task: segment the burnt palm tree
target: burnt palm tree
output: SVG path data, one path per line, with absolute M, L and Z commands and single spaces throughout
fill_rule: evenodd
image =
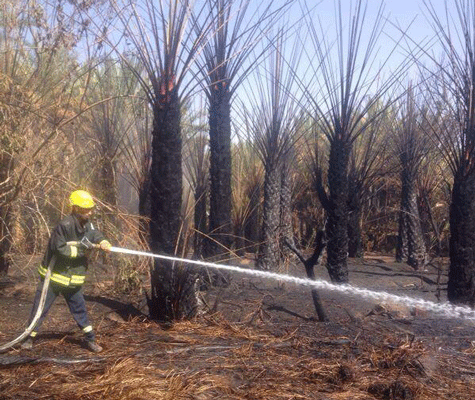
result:
M 446 244 L 446 240 L 449 224 L 448 225 L 449 214 L 448 205 L 450 204 L 451 178 L 451 174 L 447 164 L 436 146 L 430 146 L 428 155 L 424 160 L 419 169 L 418 184 L 418 200 L 422 229 L 424 235 L 427 254 L 436 258 L 442 256 L 442 252 Z
M 262 191 L 262 185 L 264 173 L 262 165 L 254 147 L 248 141 L 240 141 L 233 148 L 233 188 L 232 192 L 233 196 L 233 219 L 236 253 L 243 254 L 244 252 L 257 253 L 259 241 L 261 221 Z
M 388 160 L 389 154 L 387 150 L 388 140 L 388 136 L 386 130 L 390 114 L 385 112 L 368 127 L 364 135 L 360 135 L 355 142 L 350 156 L 348 178 L 349 176 L 348 191 L 348 257 L 363 257 L 364 253 L 364 245 L 362 235 L 362 216 L 365 204 L 369 198 L 370 194 L 370 188 L 384 175 L 388 172 Z M 379 113 L 379 107 L 385 107 L 385 105 L 377 106 L 370 113 Z
M 465 0 L 446 1 L 446 16 L 442 19 L 436 12 L 430 1 L 425 1 L 427 15 L 433 26 L 437 41 L 441 46 L 444 57 L 443 61 L 431 57 L 437 68 L 430 81 L 433 85 L 432 91 L 434 103 L 444 105 L 443 112 L 438 119 L 438 123 L 431 124 L 431 134 L 436 140 L 445 157 L 453 175 L 453 183 L 450 208 L 450 263 L 447 299 L 453 302 L 474 305 L 475 301 L 475 167 L 475 8 L 473 1 Z
M 410 86 L 406 94 L 401 101 L 400 114 L 395 118 L 396 124 L 394 131 L 394 148 L 399 159 L 401 170 L 401 198 L 398 240 L 396 250 L 396 261 L 401 262 L 406 262 L 416 270 L 424 266 L 426 259 L 426 252 L 419 211 L 417 185 L 420 167 L 428 152 L 428 145 L 427 138 L 423 136 L 420 128 L 421 118 L 414 89 Z
M 258 153 L 262 160 L 265 172 L 262 235 L 258 259 L 258 268 L 277 270 L 280 263 L 283 222 L 291 223 L 287 214 L 283 220 L 284 212 L 289 212 L 289 185 L 288 178 L 283 179 L 283 175 L 291 176 L 292 146 L 296 140 L 302 120 L 299 102 L 294 97 L 297 84 L 294 72 L 301 55 L 299 48 L 294 43 L 287 61 L 286 57 L 285 36 L 282 29 L 276 39 L 272 38 L 273 47 L 268 58 L 256 71 L 256 76 L 248 90 L 249 102 L 253 106 L 253 111 L 247 110 L 250 117 L 250 131 Z
M 235 92 L 241 85 L 257 60 L 247 63 L 251 55 L 256 55 L 253 51 L 257 43 L 258 39 L 284 7 L 272 11 L 271 7 L 275 1 L 270 1 L 260 15 L 255 11 L 252 15 L 248 12 L 250 0 L 207 0 L 206 5 L 213 18 L 212 38 L 205 44 L 202 54 L 201 60 L 198 65 L 209 106 L 210 183 L 209 234 L 205 249 L 207 256 L 220 258 L 225 256 L 232 243 L 231 237 L 231 181 L 232 171 L 231 148 L 231 112 L 232 100 Z
M 124 39 L 141 63 L 141 71 L 130 66 L 135 73 L 145 93 L 153 113 L 150 182 L 151 213 L 150 218 L 150 246 L 153 252 L 171 255 L 179 253 L 180 245 L 182 190 L 182 154 L 181 109 L 182 102 L 191 89 L 188 73 L 197 54 L 201 50 L 210 26 L 207 18 L 198 14 L 195 19 L 191 18 L 193 2 L 189 0 L 172 1 L 168 0 L 151 1 L 147 0 L 142 2 L 126 1 L 121 8 L 117 3 L 113 5 L 116 14 L 123 27 Z M 179 319 L 188 317 L 196 312 L 197 299 L 194 290 L 196 278 L 184 267 L 171 262 L 156 261 L 151 275 L 152 289 L 149 301 L 149 309 L 151 317 L 163 320 Z
M 308 97 L 312 104 L 311 112 L 322 133 L 326 136 L 330 146 L 328 161 L 328 193 L 325 193 L 323 203 L 327 205 L 327 269 L 333 282 L 348 282 L 347 256 L 348 252 L 348 170 L 351 152 L 355 140 L 366 131 L 384 112 L 384 108 L 374 115 L 368 114 L 375 104 L 387 94 L 392 85 L 400 76 L 402 66 L 398 67 L 390 77 L 380 83 L 378 74 L 389 59 L 391 51 L 378 67 L 374 70 L 374 60 L 377 50 L 376 46 L 384 26 L 383 7 L 380 6 L 371 27 L 366 26 L 366 2 L 358 0 L 348 19 L 348 35 L 346 41 L 341 1 L 337 2 L 336 25 L 336 39 L 334 45 L 328 38 L 328 34 L 321 25 L 318 32 L 315 20 L 310 16 L 306 19 L 309 32 L 309 37 L 314 49 L 310 54 L 312 58 L 310 63 L 312 76 L 318 81 L 314 92 L 310 89 L 311 83 L 305 85 Z M 363 31 L 367 37 L 366 42 L 363 41 Z
M 204 244 L 208 229 L 207 223 L 209 183 L 209 141 L 207 135 L 207 125 L 205 122 L 205 116 L 201 109 L 196 113 L 188 109 L 188 122 L 184 128 L 187 132 L 187 136 L 185 144 L 185 150 L 187 153 L 185 157 L 185 176 L 191 188 L 194 198 L 194 218 L 193 241 L 193 247 L 194 257 L 201 258 L 204 254 Z

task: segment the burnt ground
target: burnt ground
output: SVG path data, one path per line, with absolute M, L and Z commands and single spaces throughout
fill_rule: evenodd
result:
M 104 351 L 94 355 L 82 347 L 81 337 L 62 298 L 55 303 L 32 350 L 16 348 L 0 355 L 0 399 L 323 399 L 475 399 L 475 324 L 471 321 L 445 318 L 400 304 L 388 304 L 330 291 L 319 292 L 331 321 L 318 323 L 309 289 L 286 282 L 257 278 L 242 274 L 234 274 L 230 286 L 213 288 L 202 293 L 204 310 L 195 320 L 166 326 L 149 320 L 143 293 L 119 294 L 113 290 L 114 259 L 110 255 L 106 265 L 98 264 L 91 270 L 86 287 L 88 309 Z M 394 262 L 392 257 L 372 254 L 361 260 L 349 260 L 350 282 L 356 286 L 434 301 L 446 300 L 447 262 L 441 259 L 421 272 L 415 272 L 408 265 Z M 35 259 L 18 260 L 7 277 L 0 280 L 0 345 L 12 340 L 25 329 L 37 281 Z M 303 277 L 305 268 L 296 262 L 281 272 Z M 233 263 L 244 268 L 252 268 L 252 259 L 242 259 Z M 325 268 L 316 271 L 319 278 L 328 279 Z

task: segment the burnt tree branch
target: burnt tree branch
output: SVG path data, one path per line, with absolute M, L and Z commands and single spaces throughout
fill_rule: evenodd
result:
M 316 176 L 315 183 L 318 196 L 319 199 L 321 204 L 325 211 L 328 211 L 330 207 L 330 202 L 328 194 L 323 184 L 321 168 L 316 171 Z
M 283 242 L 299 259 L 304 265 L 306 272 L 308 278 L 315 280 L 315 275 L 314 268 L 319 262 L 324 249 L 326 244 L 325 234 L 324 231 L 318 231 L 316 239 L 316 246 L 312 255 L 307 260 L 296 247 L 285 238 L 284 238 Z M 311 291 L 314 304 L 318 317 L 319 321 L 323 322 L 329 320 L 324 308 L 317 290 L 313 288 Z

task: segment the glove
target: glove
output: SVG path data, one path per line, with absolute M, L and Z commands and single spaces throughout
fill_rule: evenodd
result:
M 111 243 L 107 240 L 103 239 L 99 244 L 99 248 L 104 251 L 109 252 L 111 251 L 111 247 L 112 247 Z
M 90 249 L 94 248 L 94 245 L 85 235 L 81 240 L 79 244 L 83 249 Z

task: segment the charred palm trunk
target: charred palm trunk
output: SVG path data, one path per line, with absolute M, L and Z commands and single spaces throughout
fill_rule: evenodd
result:
M 417 270 L 425 264 L 426 256 L 426 252 L 419 213 L 416 189 L 416 174 L 415 169 L 407 166 L 403 161 L 403 169 L 401 177 L 402 181 L 401 206 L 401 213 L 400 222 L 402 225 L 399 230 L 407 238 L 407 263 L 413 268 Z M 403 235 L 397 242 L 403 243 Z
M 257 265 L 260 270 L 276 270 L 280 260 L 279 242 L 280 206 L 281 171 L 276 162 L 268 161 L 266 164 L 264 186 L 264 204 L 263 213 L 262 236 Z
M 362 186 L 355 176 L 349 180 L 348 201 L 348 256 L 354 258 L 362 258 L 364 254 L 361 225 L 362 203 Z
M 207 256 L 216 256 L 225 254 L 227 249 L 231 247 L 231 133 L 231 117 L 230 113 L 231 105 L 231 96 L 225 81 L 213 84 L 211 91 L 209 114 L 210 144 L 210 179 L 211 183 L 210 192 L 209 240 L 207 242 Z
M 316 242 L 314 252 L 310 258 L 306 259 L 302 255 L 293 244 L 289 243 L 285 237 L 283 241 L 286 246 L 297 256 L 304 265 L 308 278 L 315 280 L 315 276 L 314 267 L 319 266 L 321 257 L 326 244 L 324 231 L 318 231 L 315 242 Z M 319 295 L 318 291 L 316 289 L 312 289 L 311 291 L 314 304 L 319 320 L 320 321 L 328 321 L 328 317 L 325 310 L 322 302 Z
M 327 213 L 328 216 L 326 228 L 327 238 L 327 269 L 330 277 L 333 282 L 340 283 L 348 282 L 348 268 L 347 264 L 348 248 L 348 177 L 347 173 L 349 158 L 351 147 L 348 142 L 337 137 L 331 143 L 328 173 L 328 181 L 329 191 Z
M 292 186 L 290 168 L 289 162 L 284 162 L 283 166 L 281 169 L 281 198 L 280 215 L 281 237 L 294 246 L 294 239 L 292 223 Z M 281 246 L 281 250 L 287 259 L 290 255 L 290 249 L 286 246 Z
M 180 125 L 180 107 L 177 95 L 172 91 L 168 102 L 157 107 L 154 111 L 154 123 L 152 135 L 151 193 L 151 241 L 152 249 L 158 252 L 168 254 L 175 254 L 181 220 L 180 215 L 182 196 L 182 145 Z
M 450 210 L 450 263 L 448 287 L 448 299 L 453 302 L 466 304 L 471 306 L 475 306 L 475 196 L 475 169 L 462 165 L 455 175 Z
M 421 228 L 423 233 L 424 239 L 424 244 L 427 250 L 432 248 L 431 242 L 432 238 L 436 239 L 436 243 L 435 248 L 437 256 L 440 256 L 440 248 L 438 227 L 433 218 L 431 207 L 429 201 L 430 195 L 430 191 L 426 188 L 419 188 L 419 193 L 417 199 L 418 203 L 418 207 L 421 224 Z
M 195 198 L 194 221 L 195 232 L 194 235 L 194 255 L 199 258 L 203 255 L 204 238 L 207 233 L 207 189 L 206 185 L 202 184 L 196 187 L 194 196 Z
M 395 258 L 396 262 L 406 262 L 408 258 L 408 247 L 407 230 L 408 232 L 407 225 L 407 216 L 405 211 L 403 211 L 401 206 L 399 214 L 398 229 L 398 233 L 396 247 L 396 253 Z
M 258 252 L 258 246 L 260 231 L 259 227 L 261 226 L 261 203 L 260 201 L 262 193 L 262 185 L 256 181 L 255 184 L 250 188 L 248 196 L 249 198 L 249 214 L 244 224 L 244 236 L 247 242 L 253 243 L 252 247 L 248 247 L 248 251 L 254 253 Z
M 151 207 L 150 232 L 151 250 L 156 253 L 168 255 L 176 255 L 181 222 L 182 182 L 182 146 L 180 126 L 180 105 L 176 90 L 171 90 L 155 108 L 152 139 L 151 189 L 150 193 Z M 188 273 L 185 267 L 173 262 L 156 259 L 151 276 L 151 296 L 148 300 L 149 309 L 151 318 L 159 320 L 175 320 L 189 317 L 196 311 L 195 280 L 194 274 Z

